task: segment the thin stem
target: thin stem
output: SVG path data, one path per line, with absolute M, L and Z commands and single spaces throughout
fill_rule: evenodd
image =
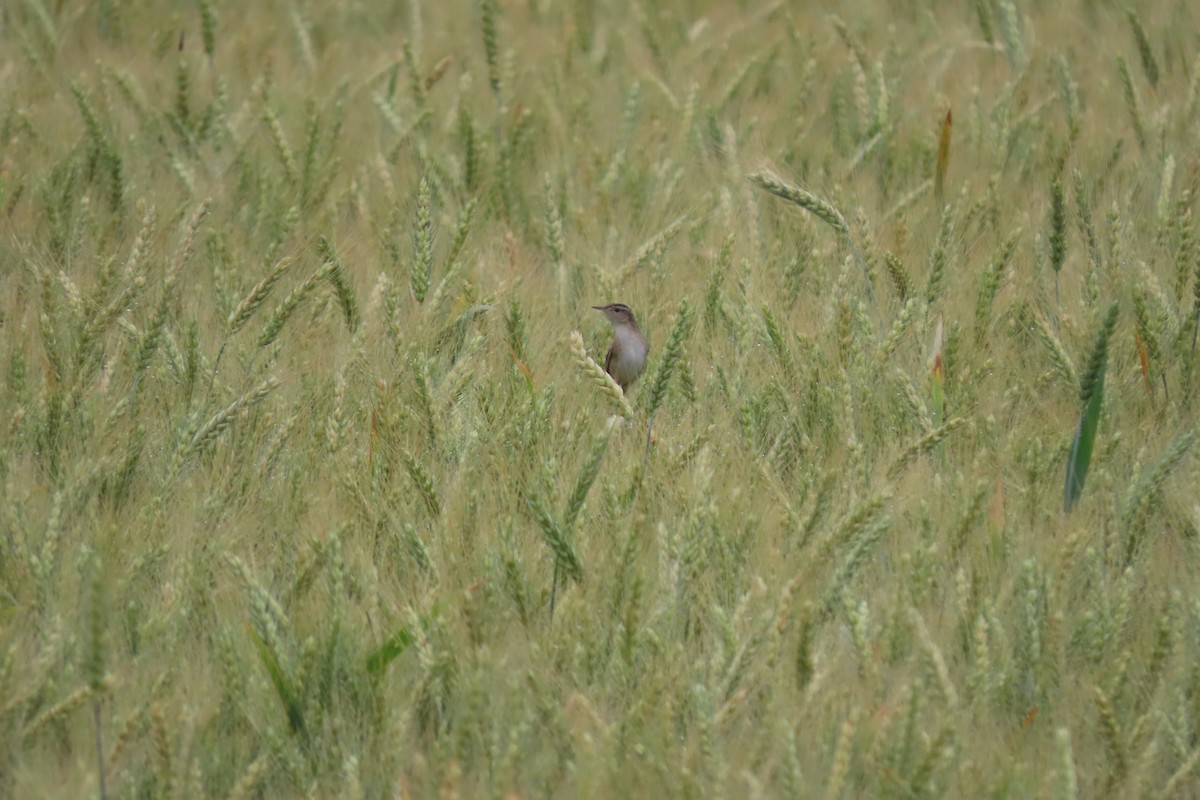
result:
M 648 422 L 644 453 L 642 465 L 642 471 L 644 472 L 648 459 L 650 449 L 654 417 L 652 414 L 649 418 Z
M 211 395 L 219 369 L 220 362 L 223 356 L 225 350 L 228 343 L 228 338 L 222 344 L 219 350 L 211 371 L 209 385 L 205 395 L 204 405 L 206 405 Z
M 107 800 L 105 768 L 102 739 L 100 697 L 93 698 L 93 717 L 95 732 L 96 751 L 98 768 L 99 792 L 99 796 L 100 800 Z
M 552 618 L 555 610 L 557 586 L 559 582 L 559 561 L 556 555 L 555 561 L 550 602 L 550 615 Z

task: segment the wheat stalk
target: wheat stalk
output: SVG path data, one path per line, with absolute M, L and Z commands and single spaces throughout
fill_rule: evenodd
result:
M 631 419 L 634 415 L 633 409 L 624 393 L 614 379 L 595 361 L 587 354 L 582 335 L 578 330 L 571 332 L 570 341 L 570 349 L 577 366 L 582 373 L 593 382 L 626 419 Z
M 768 171 L 761 171 L 749 174 L 747 178 L 753 183 L 768 192 L 797 205 L 813 214 L 843 235 L 849 237 L 849 227 L 844 217 L 833 205 L 807 190 L 786 182 L 776 174 Z

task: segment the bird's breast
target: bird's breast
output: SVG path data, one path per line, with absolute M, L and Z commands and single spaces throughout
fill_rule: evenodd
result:
M 622 353 L 626 353 L 635 360 L 640 361 L 646 358 L 648 350 L 648 345 L 644 337 L 630 329 L 622 327 L 615 331 L 615 337 L 618 341 Z

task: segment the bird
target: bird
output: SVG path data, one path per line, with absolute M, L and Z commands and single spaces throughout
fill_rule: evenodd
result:
M 632 311 L 627 305 L 620 303 L 611 303 L 603 306 L 593 306 L 594 310 L 601 310 L 612 324 L 614 332 L 614 338 L 605 358 L 605 370 L 625 393 L 643 371 L 649 348 L 647 340 L 639 328 Z

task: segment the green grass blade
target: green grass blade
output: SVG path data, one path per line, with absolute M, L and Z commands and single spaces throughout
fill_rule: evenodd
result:
M 306 734 L 306 724 L 301 702 L 290 679 L 273 652 L 252 627 L 249 632 L 267 672 L 272 684 L 284 707 L 292 732 Z
M 390 637 L 373 653 L 368 657 L 366 665 L 369 673 L 373 675 L 378 675 L 396 658 L 414 643 L 414 638 L 408 627 L 402 627 Z
M 1064 491 L 1064 511 L 1070 513 L 1082 494 L 1094 447 L 1102 403 L 1105 373 L 1105 369 L 1102 365 L 1097 374 L 1089 402 L 1079 420 L 1068 460 L 1066 480 Z
M 1080 380 L 1079 395 L 1083 408 L 1069 456 L 1064 494 L 1064 509 L 1068 514 L 1077 502 L 1083 490 L 1093 450 L 1101 410 L 1107 362 L 1108 345 L 1115 327 L 1119 308 L 1115 301 L 1110 307 L 1096 335 L 1086 368 Z

